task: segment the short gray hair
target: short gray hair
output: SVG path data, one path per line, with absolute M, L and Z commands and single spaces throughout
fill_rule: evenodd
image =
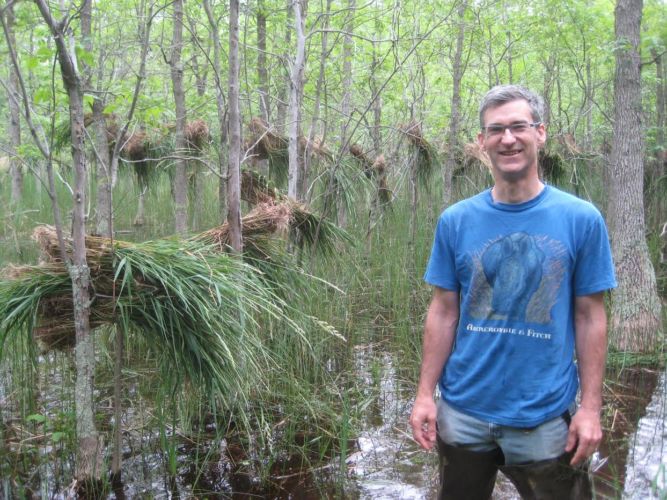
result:
M 484 114 L 488 109 L 497 107 L 516 100 L 523 100 L 527 101 L 530 107 L 533 120 L 536 122 L 542 122 L 542 118 L 544 114 L 544 103 L 542 97 L 525 87 L 518 85 L 511 85 L 499 85 L 490 89 L 483 98 L 480 104 L 479 111 L 480 127 L 484 128 Z

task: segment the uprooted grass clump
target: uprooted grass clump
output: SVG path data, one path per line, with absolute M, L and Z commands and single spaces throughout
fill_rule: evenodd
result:
M 225 253 L 227 224 L 187 240 L 163 239 L 136 244 L 96 237 L 86 237 L 87 260 L 91 275 L 91 327 L 113 324 L 125 332 L 141 334 L 164 363 L 165 368 L 221 394 L 229 394 L 235 383 L 249 371 L 258 373 L 272 361 L 270 354 L 261 348 L 262 338 L 279 326 L 307 343 L 306 330 L 318 323 L 285 302 L 284 297 L 299 294 L 294 281 L 307 281 L 306 275 L 290 264 L 278 245 L 270 246 L 268 236 L 291 224 L 304 225 L 291 204 L 263 204 L 244 218 L 244 239 L 248 253 L 244 260 Z M 36 228 L 33 236 L 41 248 L 43 262 L 39 266 L 8 267 L 0 287 L 0 349 L 7 336 L 21 332 L 33 334 L 49 347 L 66 348 L 74 345 L 74 320 L 71 279 L 63 262 L 55 230 L 47 225 Z M 289 293 L 277 293 L 288 273 L 291 281 Z M 65 252 L 71 254 L 71 242 L 67 240 Z

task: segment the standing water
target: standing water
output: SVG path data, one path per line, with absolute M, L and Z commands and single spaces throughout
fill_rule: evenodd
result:
M 640 419 L 635 433 L 631 440 L 631 449 L 627 460 L 624 490 L 624 498 L 635 500 L 663 499 L 667 497 L 667 402 L 666 398 L 667 388 L 666 372 L 663 372 L 660 378 L 650 403 L 646 409 L 646 414 Z
M 357 350 L 357 371 L 367 387 L 372 401 L 368 404 L 366 427 L 357 439 L 358 449 L 347 458 L 349 482 L 347 490 L 354 498 L 371 499 L 428 499 L 437 497 L 438 482 L 437 455 L 433 452 L 424 452 L 413 442 L 408 422 L 413 396 L 412 389 L 414 381 L 405 384 L 397 374 L 398 360 L 394 354 L 374 351 L 373 345 Z M 664 372 L 656 384 L 655 372 L 642 370 L 626 370 L 612 375 L 614 382 L 609 382 L 605 396 L 607 417 L 603 420 L 605 436 L 599 452 L 593 458 L 591 467 L 596 498 L 608 499 L 625 498 L 633 500 L 667 499 L 667 404 L 665 397 L 667 389 Z M 494 500 L 520 500 L 515 487 L 499 473 L 493 496 Z

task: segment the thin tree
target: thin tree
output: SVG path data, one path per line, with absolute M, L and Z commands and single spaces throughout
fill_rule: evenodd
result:
M 93 339 L 91 333 L 89 320 L 90 314 L 90 271 L 87 264 L 85 240 L 85 219 L 87 172 L 84 144 L 84 134 L 83 88 L 73 44 L 70 51 L 68 47 L 68 35 L 65 31 L 70 19 L 66 17 L 59 21 L 55 20 L 45 0 L 36 0 L 36 4 L 54 39 L 62 78 L 69 101 L 73 169 L 75 177 L 73 190 L 72 231 L 73 249 L 71 260 L 67 259 L 67 266 L 72 282 L 76 342 L 75 357 L 77 373 L 75 386 L 76 424 L 78 450 L 75 477 L 83 487 L 101 478 L 103 447 L 102 439 L 95 427 L 93 393 L 93 378 L 95 363 Z
M 460 157 L 460 152 L 459 135 L 461 115 L 461 97 L 460 88 L 465 66 L 463 59 L 463 49 L 466 31 L 465 16 L 467 5 L 467 0 L 463 0 L 459 5 L 458 10 L 458 26 L 455 51 L 452 62 L 452 86 L 451 109 L 449 125 L 449 132 L 447 141 L 448 149 L 442 172 L 443 180 L 443 203 L 445 207 L 452 203 L 452 183 L 453 175 Z
M 168 62 L 170 67 L 176 116 L 175 125 L 175 148 L 176 152 L 175 171 L 173 182 L 173 188 L 175 208 L 175 231 L 180 234 L 185 234 L 188 230 L 188 204 L 187 163 L 183 155 L 186 149 L 185 134 L 186 119 L 185 94 L 183 86 L 183 64 L 181 55 L 183 46 L 183 0 L 174 0 L 173 5 L 173 32 L 170 58 Z
M 307 1 L 301 0 L 294 0 L 292 7 L 296 38 L 296 51 L 290 74 L 289 113 L 289 138 L 288 149 L 289 163 L 288 186 L 288 195 L 296 200 L 300 200 L 303 196 L 299 192 L 302 162 L 299 156 L 299 137 L 301 117 L 301 102 L 303 94 L 305 63 L 305 32 L 304 34 Z
M 645 235 L 645 222 L 643 200 L 643 152 L 639 46 L 642 9 L 642 0 L 618 0 L 615 11 L 616 63 L 614 94 L 615 111 L 611 160 L 609 167 L 610 188 L 608 214 L 614 258 L 619 286 L 612 293 L 610 336 L 612 345 L 621 351 L 642 352 L 650 351 L 658 347 L 661 324 L 661 305 L 657 294 L 655 272 L 649 256 Z
M 229 225 L 231 247 L 239 254 L 243 250 L 240 202 L 240 165 L 241 143 L 241 124 L 239 98 L 239 0 L 230 0 L 229 29 L 229 159 L 227 185 L 228 214 L 227 218 Z
M 19 86 L 17 70 L 12 64 L 9 68 L 9 76 L 7 88 L 9 117 L 8 126 L 8 131 L 10 143 L 9 159 L 10 163 L 10 170 L 12 182 L 11 187 L 11 201 L 13 205 L 17 205 L 21 203 L 23 190 L 23 172 L 18 157 L 18 152 L 21 145 L 21 134 L 19 100 Z M 16 47 L 15 33 L 14 28 L 15 24 L 14 7 L 13 3 L 9 3 L 4 10 L 6 21 L 8 42 L 10 46 Z
M 270 124 L 270 114 L 268 76 L 266 57 L 266 35 L 267 13 L 264 0 L 257 0 L 256 14 L 257 34 L 257 48 L 258 52 L 257 67 L 259 101 L 260 113 L 263 119 Z
M 301 181 L 300 193 L 310 201 L 311 192 L 307 192 L 308 188 L 310 169 L 310 165 L 312 158 L 311 152 L 315 137 L 319 128 L 320 116 L 320 112 L 322 105 L 322 99 L 326 76 L 325 67 L 326 62 L 331 49 L 328 46 L 328 32 L 332 0 L 327 0 L 323 20 L 321 39 L 321 47 L 319 71 L 315 92 L 313 110 L 308 137 L 303 159 L 304 165 Z M 324 144 L 325 133 L 323 133 L 320 139 L 321 144 Z
M 214 71 L 216 104 L 217 115 L 220 132 L 220 151 L 218 151 L 218 170 L 219 180 L 218 189 L 220 222 L 224 221 L 227 217 L 227 167 L 229 159 L 226 163 L 224 154 L 227 150 L 228 128 L 227 106 L 223 86 L 221 67 L 221 57 L 222 49 L 219 32 L 219 22 L 214 14 L 209 0 L 203 0 L 203 5 L 209 22 L 213 44 L 213 58 L 212 62 Z
M 655 62 L 656 76 L 655 88 L 656 96 L 656 136 L 655 149 L 657 153 L 653 168 L 653 173 L 652 178 L 656 180 L 657 195 L 653 196 L 657 221 L 660 227 L 665 221 L 667 202 L 663 193 L 667 193 L 667 189 L 660 189 L 667 184 L 667 146 L 666 136 L 667 130 L 667 82 L 665 76 L 665 70 L 664 66 L 665 52 L 660 53 L 654 46 L 651 50 L 651 55 Z
M 354 47 L 352 39 L 354 29 L 353 22 L 356 11 L 356 0 L 348 0 L 344 39 L 343 40 L 343 52 L 342 85 L 343 93 L 341 103 L 341 111 L 342 117 L 340 137 L 340 143 L 344 145 L 347 141 L 348 126 L 350 122 L 352 109 L 352 67 L 353 51 Z M 336 181 L 335 190 L 335 194 L 338 211 L 337 216 L 339 226 L 344 228 L 347 224 L 347 207 L 345 203 L 342 199 L 341 186 Z
M 292 23 L 290 19 L 290 14 L 292 10 L 293 0 L 285 0 L 286 4 L 287 18 L 287 23 L 284 40 L 282 46 L 281 60 L 284 62 L 283 67 L 285 70 L 285 77 L 281 83 L 276 98 L 276 119 L 274 125 L 279 132 L 284 133 L 287 125 L 288 103 L 288 93 L 290 86 L 289 56 L 291 44 L 292 29 Z

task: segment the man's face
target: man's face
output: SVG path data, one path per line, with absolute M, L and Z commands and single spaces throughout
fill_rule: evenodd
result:
M 539 148 L 543 146 L 546 139 L 546 132 L 543 124 L 534 125 L 530 107 L 527 101 L 521 99 L 506 103 L 497 107 L 487 109 L 483 115 L 485 130 L 478 134 L 478 142 L 482 149 L 486 151 L 491 161 L 494 175 L 508 182 L 512 182 L 538 175 L 537 165 L 538 153 Z M 514 131 L 503 127 L 520 124 L 526 125 Z

